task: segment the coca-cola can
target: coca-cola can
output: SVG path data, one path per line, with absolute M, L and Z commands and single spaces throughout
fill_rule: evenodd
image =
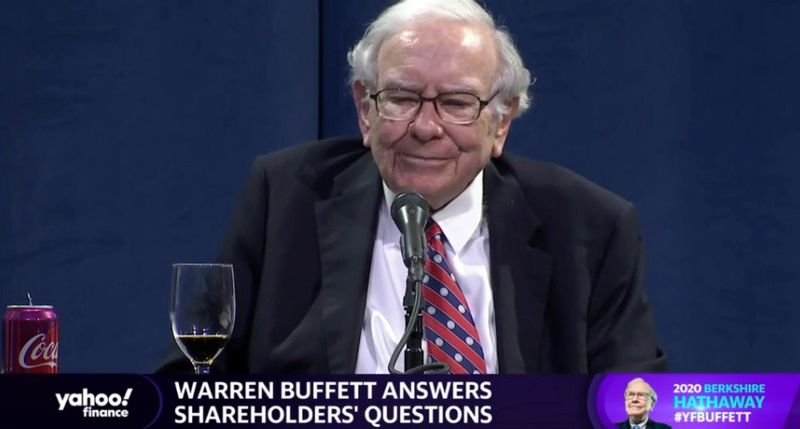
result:
M 52 306 L 36 305 L 8 305 L 3 321 L 4 347 L 4 363 L 5 373 L 40 373 L 53 374 L 58 373 L 58 358 L 59 326 L 57 317 Z

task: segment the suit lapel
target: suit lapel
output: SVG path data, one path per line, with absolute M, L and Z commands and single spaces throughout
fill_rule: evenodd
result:
M 379 176 L 369 153 L 369 151 L 335 179 L 330 198 L 318 202 L 315 207 L 321 267 L 321 287 L 320 296 L 322 307 L 323 328 L 325 332 L 327 354 L 330 373 L 354 373 L 359 339 L 363 320 L 377 219 L 376 213 L 382 194 Z
M 534 372 L 539 370 L 545 306 L 549 290 L 552 259 L 550 255 L 534 247 L 540 223 L 528 204 L 517 181 L 509 175 L 505 176 L 499 172 L 493 162 L 485 168 L 484 179 L 490 242 L 491 277 L 495 310 L 495 322 L 500 373 L 513 373 Z

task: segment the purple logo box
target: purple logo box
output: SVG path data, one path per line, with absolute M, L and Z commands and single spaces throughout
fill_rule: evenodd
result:
M 628 419 L 625 404 L 625 393 L 628 382 L 640 377 L 653 388 L 657 397 L 649 416 L 650 421 L 662 424 L 659 428 L 671 427 L 676 429 L 759 428 L 800 428 L 800 402 L 797 397 L 800 384 L 800 374 L 696 374 L 614 374 L 599 376 L 594 380 L 588 400 L 589 412 L 595 426 L 599 428 L 617 428 Z

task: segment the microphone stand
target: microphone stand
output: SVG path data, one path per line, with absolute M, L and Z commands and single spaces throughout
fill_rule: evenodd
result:
M 424 270 L 421 261 L 414 259 L 409 267 L 406 282 L 406 291 L 403 302 L 405 313 L 405 318 L 406 326 L 410 326 L 411 331 L 406 344 L 406 348 L 404 356 L 405 360 L 405 367 L 407 370 L 422 366 L 424 362 L 423 350 L 422 349 L 423 327 L 422 308 L 417 301 L 421 301 L 421 290 L 420 285 Z M 418 311 L 414 314 L 414 308 Z
M 406 327 L 404 333 L 390 358 L 388 369 L 390 374 L 414 374 L 435 373 L 441 374 L 448 373 L 450 369 L 448 364 L 442 362 L 424 363 L 424 356 L 422 348 L 423 329 L 422 304 L 422 295 L 421 286 L 424 273 L 424 258 L 415 258 L 410 261 L 406 284 L 407 286 L 403 302 L 405 310 Z M 405 345 L 405 371 L 400 371 L 395 368 L 396 363 Z
M 412 192 L 398 195 L 392 204 L 391 215 L 402 236 L 400 242 L 403 260 L 408 269 L 406 283 L 406 290 L 403 301 L 406 326 L 403 334 L 391 355 L 388 366 L 389 374 L 400 374 L 446 373 L 450 370 L 448 365 L 442 362 L 424 363 L 424 356 L 422 347 L 423 333 L 423 325 L 422 282 L 424 275 L 424 267 L 426 256 L 424 227 L 429 214 L 428 204 L 420 194 Z M 399 371 L 395 367 L 401 353 L 405 348 L 405 371 Z

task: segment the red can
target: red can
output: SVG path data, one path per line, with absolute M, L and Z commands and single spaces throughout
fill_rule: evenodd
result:
M 52 306 L 32 305 L 9 305 L 3 320 L 4 348 L 4 367 L 6 373 L 42 373 L 53 374 L 58 373 L 58 357 L 59 327 L 57 317 Z

